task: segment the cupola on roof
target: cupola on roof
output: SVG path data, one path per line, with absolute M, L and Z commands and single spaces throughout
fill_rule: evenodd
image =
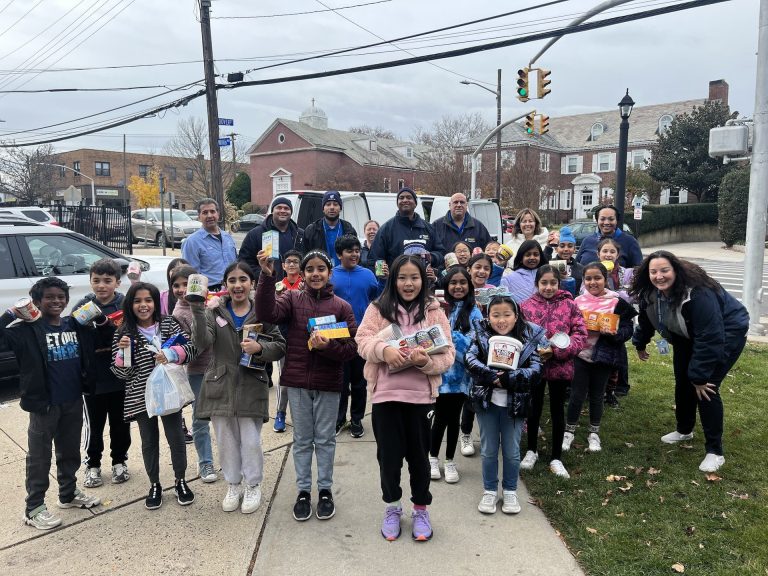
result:
M 328 128 L 328 121 L 326 113 L 320 108 L 315 106 L 315 100 L 313 97 L 311 106 L 303 111 L 299 118 L 300 122 L 308 125 L 314 128 L 324 130 Z

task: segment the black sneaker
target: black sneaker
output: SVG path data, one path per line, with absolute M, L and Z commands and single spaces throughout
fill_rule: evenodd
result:
M 335 429 L 335 435 L 338 436 L 340 432 L 346 429 L 350 426 L 348 421 L 347 420 L 343 420 L 343 421 L 337 423 Z
M 145 508 L 149 510 L 154 510 L 160 508 L 162 504 L 162 486 L 158 483 L 152 483 L 149 493 L 145 501 Z
M 195 498 L 194 494 L 189 488 L 185 480 L 183 479 L 177 479 L 175 486 L 175 491 L 178 503 L 183 506 L 189 505 L 193 503 Z
M 351 436 L 354 438 L 360 438 L 364 436 L 365 432 L 364 428 L 361 421 L 352 420 L 349 427 Z
M 618 399 L 614 393 L 606 393 L 604 400 L 605 405 L 614 408 L 619 408 L 620 404 Z
M 190 444 L 194 442 L 193 436 L 188 429 L 186 425 L 185 419 L 182 419 L 182 427 L 185 439 L 185 443 Z
M 301 491 L 298 495 L 293 511 L 293 516 L 296 521 L 306 521 L 312 516 L 311 496 L 309 492 Z
M 316 515 L 319 520 L 327 520 L 331 518 L 335 515 L 335 506 L 331 491 L 327 489 L 321 489 L 319 492 L 319 500 L 316 511 Z

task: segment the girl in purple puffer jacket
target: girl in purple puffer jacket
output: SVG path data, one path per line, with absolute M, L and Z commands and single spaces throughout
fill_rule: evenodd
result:
M 560 276 L 557 269 L 549 265 L 545 265 L 537 269 L 535 280 L 537 292 L 520 306 L 528 320 L 544 328 L 548 339 L 559 333 L 567 334 L 570 340 L 566 347 L 561 348 L 551 343 L 538 352 L 544 364 L 543 378 L 532 392 L 532 406 L 527 419 L 528 441 L 528 448 L 521 465 L 522 470 L 531 470 L 538 458 L 537 448 L 538 432 L 543 407 L 545 387 L 549 385 L 550 409 L 553 429 L 552 436 L 552 454 L 550 462 L 551 471 L 562 478 L 570 478 L 561 460 L 562 446 L 565 429 L 564 404 L 566 390 L 574 375 L 574 358 L 587 342 L 587 332 L 582 314 L 569 292 L 560 288 Z

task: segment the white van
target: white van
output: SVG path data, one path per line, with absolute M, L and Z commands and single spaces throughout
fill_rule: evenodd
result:
M 343 204 L 341 218 L 350 222 L 358 233 L 362 235 L 364 224 L 370 220 L 375 220 L 381 224 L 392 218 L 397 213 L 396 194 L 375 192 L 349 192 L 341 191 Z M 293 191 L 295 192 L 275 194 L 290 199 L 293 205 L 292 219 L 302 228 L 323 217 L 321 202 L 324 191 Z M 502 241 L 502 223 L 500 209 L 495 200 L 479 199 L 469 201 L 469 213 L 484 224 L 492 238 Z M 445 196 L 420 195 L 416 210 L 421 217 L 430 222 L 434 222 L 443 217 L 449 210 L 449 197 Z

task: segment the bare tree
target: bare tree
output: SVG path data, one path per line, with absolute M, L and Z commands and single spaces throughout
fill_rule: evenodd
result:
M 543 198 L 547 197 L 553 190 L 553 180 L 551 172 L 544 172 L 540 170 L 539 152 L 529 147 L 517 147 L 515 151 L 514 162 L 504 163 L 502 174 L 502 206 L 511 213 L 523 208 L 530 208 L 538 210 Z
M 396 140 L 398 139 L 394 132 L 381 126 L 371 126 L 364 124 L 351 127 L 347 131 L 354 133 L 370 136 L 377 138 L 382 138 Z
M 167 143 L 164 149 L 165 154 L 179 158 L 185 170 L 191 170 L 193 176 L 191 180 L 179 179 L 179 192 L 187 194 L 194 201 L 211 196 L 211 177 L 207 123 L 203 118 L 190 117 L 177 122 L 177 135 Z M 234 149 L 235 153 L 234 164 L 232 160 L 232 148 L 225 148 L 230 156 L 226 157 L 226 153 L 222 154 L 222 173 L 223 189 L 228 189 L 239 171 L 241 171 L 245 156 L 245 146 L 235 139 Z
M 55 192 L 54 176 L 59 169 L 49 165 L 55 162 L 55 149 L 50 145 L 44 145 L 34 148 L 17 147 L 5 149 L 0 158 L 0 192 L 13 197 L 21 204 L 47 203 L 53 200 Z
M 381 191 L 383 179 L 377 177 L 377 170 L 369 168 L 361 170 L 347 167 L 343 167 L 339 169 L 328 167 L 318 171 L 314 188 L 318 190 L 340 190 L 370 192 Z
M 429 148 L 425 151 L 419 151 L 418 168 L 426 173 L 422 177 L 424 190 L 431 194 L 449 195 L 469 188 L 470 172 L 465 169 L 463 159 L 457 154 L 456 149 L 467 144 L 470 139 L 486 134 L 491 128 L 479 113 L 474 113 L 456 117 L 444 116 L 435 122 L 428 128 L 417 127 L 413 136 L 414 141 Z

